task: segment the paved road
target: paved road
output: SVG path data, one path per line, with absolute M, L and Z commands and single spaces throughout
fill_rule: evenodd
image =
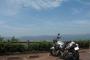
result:
M 49 53 L 39 53 L 37 54 L 29 54 L 17 55 L 4 56 L 0 56 L 0 60 L 63 60 L 57 57 L 50 56 Z M 84 50 L 86 49 L 80 51 L 80 60 L 90 60 L 90 55 L 89 50 Z

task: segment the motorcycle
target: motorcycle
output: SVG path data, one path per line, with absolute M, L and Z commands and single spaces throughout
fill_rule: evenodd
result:
M 62 48 L 64 44 L 64 42 L 60 41 L 56 41 L 50 49 L 50 54 L 54 56 L 61 56 L 63 54 L 62 49 Z
M 79 60 L 79 54 L 78 50 L 79 52 L 79 48 L 78 44 L 73 43 L 75 42 L 70 42 L 67 46 L 64 51 L 64 56 L 63 54 L 64 60 Z

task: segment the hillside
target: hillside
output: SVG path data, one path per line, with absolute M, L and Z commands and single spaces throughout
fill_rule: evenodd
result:
M 20 40 L 29 40 L 33 41 L 38 40 L 36 41 L 40 40 L 38 41 L 42 40 L 46 40 L 50 41 L 57 38 L 55 37 L 57 36 L 51 35 L 42 35 L 40 36 L 27 36 L 19 37 Z M 62 38 L 64 40 L 85 40 L 86 38 L 86 40 L 90 39 L 90 34 L 86 34 L 84 35 L 63 35 Z

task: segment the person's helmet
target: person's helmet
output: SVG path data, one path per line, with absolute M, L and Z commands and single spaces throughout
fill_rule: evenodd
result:
M 57 34 L 60 35 L 60 33 Z

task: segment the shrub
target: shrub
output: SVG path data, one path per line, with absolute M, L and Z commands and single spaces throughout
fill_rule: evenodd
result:
M 4 38 L 0 37 L 0 54 L 3 53 L 3 54 L 8 52 L 12 53 L 13 52 L 20 52 L 31 51 L 29 52 L 36 51 L 49 51 L 51 46 L 52 46 L 52 42 L 43 41 L 39 42 L 29 42 L 29 40 L 27 44 L 27 42 L 22 43 L 24 44 L 20 43 L 20 41 L 14 37 L 11 38 L 13 39 L 8 40 L 4 40 Z M 89 48 L 90 46 L 90 40 L 76 40 L 78 41 L 74 41 L 79 44 L 80 48 Z
M 89 48 L 90 46 L 90 40 L 79 40 L 74 42 L 78 43 L 80 48 Z

